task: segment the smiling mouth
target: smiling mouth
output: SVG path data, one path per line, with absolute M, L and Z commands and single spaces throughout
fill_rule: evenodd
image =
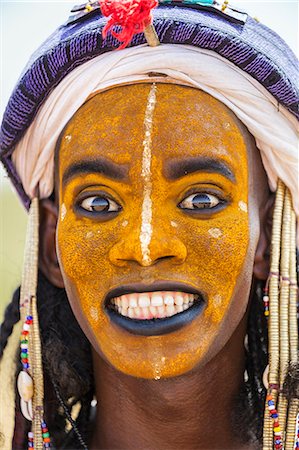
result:
M 144 320 L 161 319 L 178 314 L 190 308 L 199 297 L 198 295 L 181 292 L 155 292 L 132 293 L 111 299 L 110 304 L 112 309 L 121 315 L 133 319 Z
M 112 322 L 129 332 L 133 334 L 146 335 L 159 335 L 169 333 L 177 330 L 191 322 L 203 309 L 205 303 L 202 294 L 183 290 L 157 290 L 134 292 L 126 292 L 126 289 L 117 289 L 111 292 L 105 304 L 105 308 Z M 184 286 L 177 286 L 181 288 Z

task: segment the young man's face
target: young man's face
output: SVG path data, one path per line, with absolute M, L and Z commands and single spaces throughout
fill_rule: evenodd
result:
M 253 194 L 253 182 L 249 173 L 254 145 L 248 133 L 233 114 L 222 104 L 207 94 L 192 88 L 168 84 L 140 84 L 114 88 L 93 97 L 75 114 L 63 133 L 59 155 L 59 214 L 57 230 L 57 252 L 68 297 L 78 321 L 97 352 L 117 369 L 132 376 L 148 378 L 170 377 L 182 374 L 210 360 L 224 347 L 243 317 L 248 303 L 255 251 L 259 235 L 258 205 Z

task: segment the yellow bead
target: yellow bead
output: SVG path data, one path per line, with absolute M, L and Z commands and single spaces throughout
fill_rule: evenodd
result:
M 281 431 L 280 427 L 274 427 L 274 432 L 280 432 Z

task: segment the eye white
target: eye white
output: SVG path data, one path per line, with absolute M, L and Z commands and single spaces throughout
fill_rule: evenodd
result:
M 94 197 L 89 197 L 83 200 L 80 204 L 80 206 L 84 209 L 88 211 L 99 212 L 113 212 L 118 211 L 120 210 L 120 206 L 114 201 L 108 198 L 103 197 L 99 196 L 92 196 Z
M 190 195 L 183 200 L 179 205 L 182 208 L 192 210 L 206 209 L 210 209 L 218 205 L 220 202 L 219 198 L 211 194 L 205 193 L 196 193 L 191 195 Z

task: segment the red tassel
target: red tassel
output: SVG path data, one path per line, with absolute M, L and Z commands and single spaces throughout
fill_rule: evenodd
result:
M 151 24 L 152 20 L 152 9 L 158 5 L 158 0 L 99 0 L 99 4 L 103 15 L 106 17 L 110 17 L 103 30 L 103 38 L 107 37 L 107 33 L 111 28 L 111 34 L 122 43 L 119 49 L 125 48 L 131 41 L 134 35 L 135 34 L 143 32 L 147 26 Z M 121 32 L 117 33 L 112 28 L 117 25 L 121 26 L 122 28 Z

